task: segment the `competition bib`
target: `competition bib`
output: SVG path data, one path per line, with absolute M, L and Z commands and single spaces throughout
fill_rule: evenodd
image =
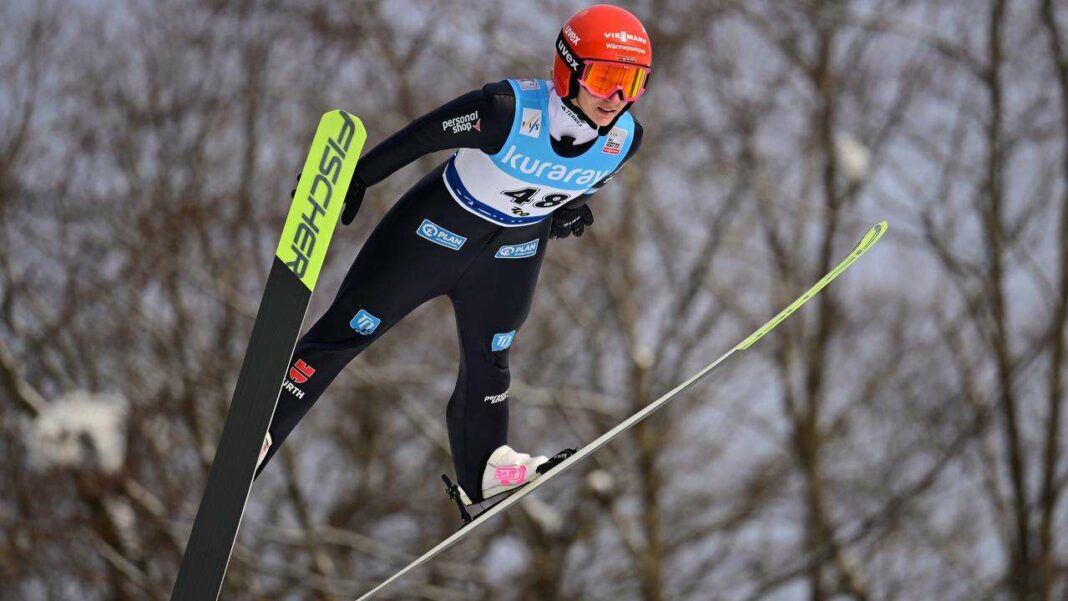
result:
M 508 80 L 516 96 L 516 112 L 509 135 L 499 152 L 491 156 L 478 149 L 461 149 L 447 162 L 443 177 L 450 194 L 466 209 L 499 225 L 520 226 L 543 220 L 557 207 L 585 193 L 596 183 L 614 171 L 625 157 L 633 138 L 633 118 L 626 112 L 607 135 L 598 137 L 584 154 L 569 158 L 561 157 L 553 151 L 547 125 L 550 88 L 548 82 L 530 79 Z

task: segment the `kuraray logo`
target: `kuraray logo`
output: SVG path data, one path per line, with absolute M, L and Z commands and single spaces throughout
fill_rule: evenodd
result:
M 506 391 L 500 394 L 496 395 L 488 395 L 484 398 L 484 402 L 495 404 L 507 400 L 509 393 L 508 389 Z
M 518 244 L 501 246 L 495 254 L 495 258 L 514 259 L 519 259 L 534 256 L 537 251 L 539 242 L 538 238 L 530 241 Z
M 362 308 L 350 321 L 350 327 L 359 334 L 366 336 L 372 334 L 382 321 Z
M 491 350 L 495 352 L 504 350 L 510 347 L 514 339 L 516 331 L 513 330 L 509 332 L 494 334 L 491 344 Z
M 460 249 L 466 241 L 466 237 L 461 236 L 450 231 L 434 223 L 428 219 L 425 219 L 416 231 L 419 236 L 432 242 L 455 251 Z
M 313 376 L 316 371 L 313 367 L 309 365 L 302 359 L 298 359 L 291 368 L 289 372 L 289 378 L 299 384 L 306 383 L 311 376 Z
M 511 145 L 506 153 L 499 161 L 524 174 L 532 174 L 538 177 L 545 177 L 550 180 L 569 182 L 574 178 L 574 183 L 580 185 L 589 184 L 602 178 L 608 172 L 589 169 L 569 169 L 565 166 L 527 156 L 516 151 L 516 145 Z
M 451 130 L 453 134 L 473 130 L 480 131 L 480 118 L 477 110 L 471 113 L 446 120 L 442 122 L 443 131 Z
M 572 44 L 578 45 L 581 39 L 579 35 L 572 29 L 570 25 L 565 25 L 563 32 L 564 34 Z
M 618 155 L 621 151 L 622 146 L 627 138 L 627 130 L 615 126 L 609 133 L 602 149 L 602 152 L 607 154 Z
M 539 138 L 542 124 L 542 111 L 539 109 L 523 108 L 520 130 L 519 134 L 535 138 Z

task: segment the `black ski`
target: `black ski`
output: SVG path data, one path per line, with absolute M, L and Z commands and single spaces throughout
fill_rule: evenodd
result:
M 344 199 L 366 137 L 362 121 L 342 110 L 328 111 L 320 121 L 300 178 L 276 253 L 236 385 L 234 395 L 170 600 L 175 601 L 201 601 L 218 599 L 253 479 L 258 455 L 272 419 L 285 375 L 331 238 L 341 212 Z

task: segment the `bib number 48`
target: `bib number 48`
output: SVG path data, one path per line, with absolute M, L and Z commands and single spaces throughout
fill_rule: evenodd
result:
M 502 194 L 511 198 L 513 203 L 520 206 L 533 202 L 533 206 L 539 208 L 551 208 L 569 200 L 570 198 L 567 194 L 555 193 L 546 194 L 541 200 L 535 200 L 535 196 L 540 192 L 539 188 L 530 187 L 511 191 L 503 191 Z

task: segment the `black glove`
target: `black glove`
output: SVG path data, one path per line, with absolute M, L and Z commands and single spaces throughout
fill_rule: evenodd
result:
M 347 192 L 344 203 L 344 207 L 341 218 L 342 224 L 347 226 L 352 222 L 358 211 L 362 203 L 366 189 L 366 185 L 361 182 L 358 177 L 354 174 Z
M 577 237 L 582 236 L 586 227 L 594 223 L 592 211 L 586 203 L 575 208 L 560 208 L 552 213 L 552 221 L 550 227 L 549 238 L 566 238 L 572 234 Z
M 341 217 L 341 221 L 343 225 L 348 225 L 352 222 L 362 203 L 366 189 L 366 185 L 361 182 L 354 173 L 345 199 L 343 211 Z M 293 198 L 295 194 L 295 187 L 290 193 L 290 197 Z M 299 183 L 301 174 L 297 173 L 297 183 Z

